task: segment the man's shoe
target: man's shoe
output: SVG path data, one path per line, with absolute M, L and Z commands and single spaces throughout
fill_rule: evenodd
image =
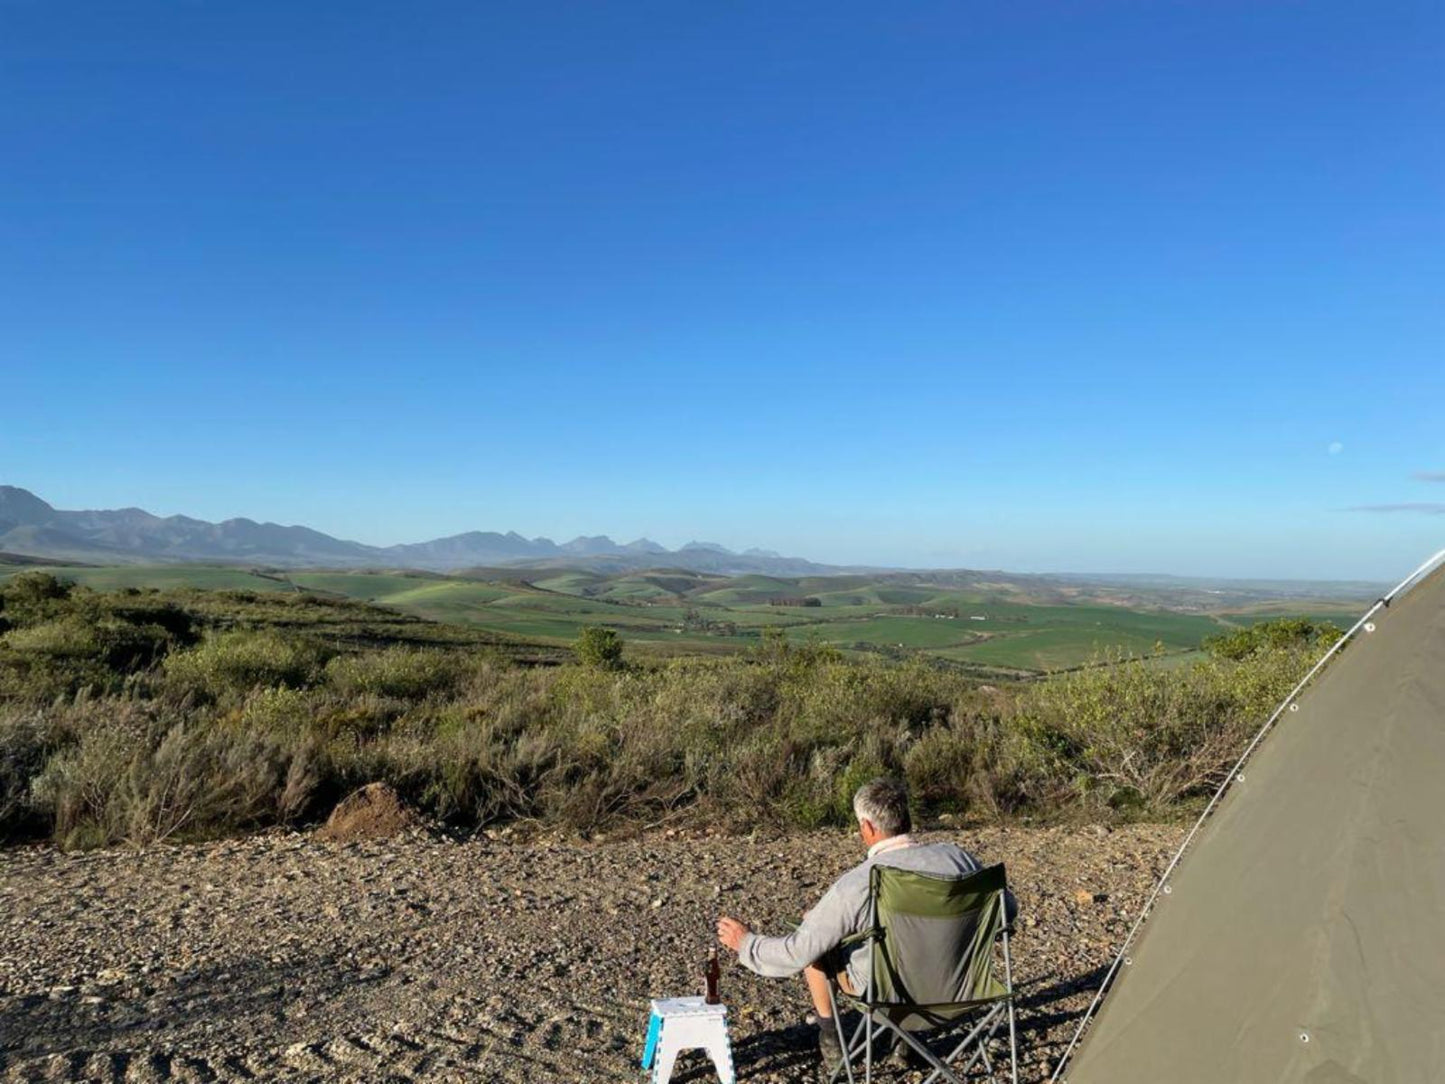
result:
M 905 1041 L 895 1035 L 891 1035 L 891 1044 L 883 1061 L 888 1068 L 898 1070 L 910 1070 L 929 1069 L 933 1067 L 930 1063 Z
M 842 1063 L 844 1056 L 843 1048 L 839 1039 L 834 1020 L 820 1020 L 818 1027 L 818 1046 L 824 1072 L 831 1075 Z
M 908 1070 L 927 1065 L 925 1061 L 919 1057 L 906 1042 L 894 1035 L 889 1049 L 883 1061 L 886 1067 L 896 1070 Z
M 908 1056 L 908 1048 L 903 1042 L 895 1037 L 882 1060 L 884 1067 L 896 1070 L 906 1070 L 911 1068 Z

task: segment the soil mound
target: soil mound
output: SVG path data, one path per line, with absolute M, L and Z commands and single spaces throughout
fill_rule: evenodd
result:
M 352 793 L 339 803 L 317 835 L 319 839 L 335 842 L 347 842 L 355 840 L 391 838 L 418 824 L 417 816 L 404 806 L 393 789 L 382 783 L 371 783 Z

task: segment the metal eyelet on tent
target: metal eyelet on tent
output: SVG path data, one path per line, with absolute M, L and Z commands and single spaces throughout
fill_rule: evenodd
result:
M 1172 894 L 1172 886 L 1165 884 L 1162 889 L 1163 894 L 1167 895 Z
M 1126 955 L 1123 959 L 1123 964 L 1126 966 L 1130 966 L 1132 963 L 1132 958 Z
M 1374 632 L 1377 626 L 1372 622 L 1367 622 L 1364 626 L 1364 630 L 1368 633 Z
M 1302 1032 L 1299 1037 L 1300 1041 L 1303 1043 L 1307 1043 L 1310 1041 L 1310 1037 L 1308 1033 Z
M 1242 772 L 1236 775 L 1236 782 L 1241 783 L 1245 781 L 1245 776 Z
M 1291 703 L 1289 709 L 1292 712 L 1296 712 L 1299 710 L 1299 706 L 1297 702 L 1295 703 Z

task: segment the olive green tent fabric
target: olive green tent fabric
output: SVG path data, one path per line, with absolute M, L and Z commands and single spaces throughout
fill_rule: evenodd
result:
M 1070 1084 L 1224 1084 L 1230 1082 L 1337 1084 L 1445 1081 L 1445 572 L 1443 567 L 1415 585 L 1357 634 L 1258 748 L 1176 871 L 1063 1077 Z

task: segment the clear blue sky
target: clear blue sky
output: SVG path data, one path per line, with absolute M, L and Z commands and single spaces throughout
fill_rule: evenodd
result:
M 745 3 L 0 2 L 0 481 L 28 487 L 60 507 L 117 507 L 302 522 L 344 537 L 384 544 L 479 529 L 764 546 L 828 561 L 1062 570 L 1394 578 L 1445 541 L 1445 479 L 1445 424 L 1445 10 L 1437 2 Z

